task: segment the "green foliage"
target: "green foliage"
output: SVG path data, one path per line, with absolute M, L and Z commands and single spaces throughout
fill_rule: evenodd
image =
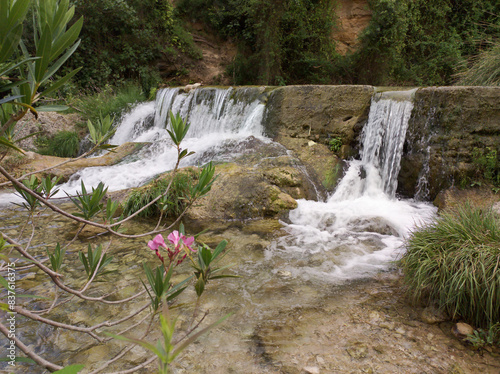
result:
M 93 251 L 90 243 L 88 246 L 87 256 L 81 251 L 79 251 L 79 258 L 83 265 L 87 275 L 89 279 L 103 270 L 112 260 L 114 256 L 108 256 L 108 254 L 102 252 L 102 246 L 100 243 Z
M 187 17 L 200 19 L 214 28 L 223 36 L 236 38 L 239 43 L 239 51 L 228 72 L 233 76 L 235 84 L 282 84 L 287 82 L 304 83 L 326 83 L 329 79 L 332 61 L 335 57 L 334 46 L 331 39 L 331 34 L 334 24 L 334 2 L 330 0 L 283 0 L 272 2 L 261 0 L 225 0 L 221 1 L 209 0 L 183 0 L 178 3 L 179 12 Z
M 195 285 L 195 289 L 198 297 L 200 297 L 204 291 L 206 284 L 211 280 L 232 277 L 237 277 L 233 275 L 223 274 L 218 274 L 222 271 L 228 268 L 230 266 L 214 267 L 213 264 L 223 252 L 227 244 L 227 240 L 222 240 L 214 250 L 205 245 L 199 246 L 197 252 L 197 262 L 192 264 L 195 272 L 195 277 L 197 281 Z
M 15 204 L 22 206 L 28 210 L 31 214 L 35 211 L 37 207 L 42 206 L 38 199 L 19 187 L 15 186 L 17 193 L 23 198 L 24 202 L 20 205 L 21 204 Z M 37 194 L 42 195 L 42 186 L 40 182 L 36 176 L 32 175 L 29 179 L 22 180 L 22 184 Z
M 65 250 L 61 248 L 60 244 L 58 243 L 57 243 L 53 253 L 49 253 L 48 247 L 47 250 L 47 254 L 51 264 L 52 268 L 55 272 L 58 272 L 61 268 L 65 253 Z
M 79 136 L 76 132 L 68 131 L 60 131 L 51 138 L 39 138 L 36 143 L 38 147 L 38 153 L 45 155 L 50 155 L 60 157 L 73 157 L 77 156 L 79 148 L 80 140 Z
M 500 346 L 500 322 L 497 322 L 489 327 L 488 329 L 476 329 L 472 335 L 468 335 L 467 340 L 468 343 L 471 344 L 474 349 L 479 350 L 483 349 L 488 346 Z
M 69 365 L 71 366 L 66 366 L 66 367 L 60 370 L 55 371 L 54 374 L 76 374 L 83 370 L 84 366 L 82 365 Z
M 500 159 L 499 161 L 497 150 L 486 146 L 486 149 L 474 148 L 472 158 L 473 156 L 473 161 L 476 167 L 476 178 L 484 179 L 495 186 L 500 186 Z
M 90 95 L 80 95 L 70 98 L 71 105 L 79 110 L 83 117 L 93 122 L 97 121 L 102 117 L 110 116 L 111 117 L 118 117 L 133 104 L 139 102 L 146 101 L 147 98 L 143 92 L 142 88 L 135 84 L 128 83 L 114 88 L 107 84 L 95 93 Z
M 115 134 L 117 128 L 113 128 L 113 123 L 114 119 L 110 118 L 108 114 L 107 116 L 103 117 L 102 116 L 93 124 L 89 119 L 87 122 L 87 126 L 89 131 L 90 141 L 96 146 L 101 146 L 107 148 L 114 147 L 105 143 Z
M 163 299 L 166 298 L 167 302 L 172 300 L 185 290 L 189 281 L 193 277 L 188 277 L 174 286 L 171 283 L 171 278 L 173 274 L 174 266 L 171 266 L 166 273 L 165 268 L 161 265 L 156 268 L 154 272 L 145 262 L 143 266 L 150 288 L 149 289 L 144 285 L 150 297 L 153 310 L 156 312 L 161 305 Z
M 168 216 L 175 216 L 181 213 L 186 208 L 190 192 L 189 186 L 198 179 L 197 173 L 191 169 L 188 169 L 175 175 L 168 193 L 165 198 L 142 211 L 139 215 L 143 217 L 148 217 L 159 216 L 162 211 Z M 171 179 L 171 177 L 165 178 L 158 178 L 137 190 L 132 192 L 124 204 L 124 214 L 129 215 L 137 211 L 165 192 Z
M 179 340 L 174 339 L 175 332 L 177 323 L 177 319 L 172 317 L 167 302 L 163 302 L 163 312 L 160 316 L 160 331 L 162 332 L 163 340 L 158 340 L 155 345 L 143 340 L 129 338 L 108 333 L 111 336 L 117 339 L 133 343 L 139 345 L 155 354 L 158 358 L 159 368 L 159 374 L 167 374 L 169 371 L 169 364 L 185 349 L 191 344 L 195 342 L 199 337 L 205 334 L 228 318 L 231 314 L 226 315 L 214 323 L 194 333 L 192 329 Z
M 93 89 L 104 86 L 111 81 L 117 83 L 129 80 L 138 80 L 147 97 L 150 89 L 156 87 L 160 79 L 157 63 L 163 60 L 173 60 L 180 53 L 184 52 L 199 59 L 200 53 L 195 47 L 191 37 L 184 29 L 174 14 L 174 8 L 170 0 L 101 0 L 97 1 L 73 0 L 76 7 L 76 14 L 81 15 L 86 19 L 82 32 L 82 45 L 72 60 L 72 66 L 86 66 L 78 77 L 78 82 L 81 87 Z
M 343 142 L 342 138 L 337 136 L 337 137 L 332 138 L 329 142 L 330 149 L 331 151 L 336 153 L 339 152 L 343 144 Z
M 407 241 L 407 251 L 400 263 L 404 272 L 404 278 L 410 296 L 417 300 L 436 302 L 454 318 L 461 318 L 476 326 L 489 326 L 500 321 L 500 273 L 498 269 L 500 258 L 500 225 L 494 213 L 490 210 L 482 210 L 466 205 L 453 212 L 445 213 L 434 222 L 415 231 Z
M 500 42 L 497 41 L 488 49 L 475 56 L 472 58 L 473 64 L 470 68 L 465 70 L 457 75 L 458 78 L 457 85 L 484 86 L 500 86 Z
M 182 119 L 179 113 L 173 114 L 171 110 L 169 113 L 170 123 L 171 130 L 167 129 L 167 133 L 168 132 L 173 142 L 178 147 L 188 132 L 190 125 L 189 123 Z M 187 153 L 183 156 L 183 157 L 187 156 Z
M 75 216 L 84 218 L 86 220 L 90 220 L 102 211 L 103 207 L 101 201 L 105 196 L 108 189 L 101 181 L 96 188 L 92 187 L 92 192 L 88 194 L 83 181 L 81 183 L 81 193 L 77 193 L 76 197 L 69 196 L 74 205 L 81 211 L 74 214 Z
M 480 1 L 432 0 L 397 1 L 391 0 L 370 0 L 370 6 L 373 12 L 372 19 L 361 38 L 361 47 L 355 55 L 350 57 L 349 63 L 352 68 L 346 76 L 349 81 L 358 83 L 383 84 L 442 85 L 451 83 L 457 68 L 464 62 L 466 56 L 476 54 L 484 43 L 498 35 L 500 7 L 496 0 L 484 0 Z
M 0 144 L 20 151 L 14 144 L 16 134 L 15 127 L 17 122 L 29 111 L 37 115 L 37 111 L 47 111 L 68 109 L 60 106 L 39 106 L 35 108 L 35 103 L 40 99 L 41 95 L 47 95 L 57 90 L 68 82 L 80 69 L 75 69 L 67 72 L 62 78 L 56 79 L 61 69 L 77 48 L 79 44 L 78 38 L 83 22 L 82 18 L 75 19 L 71 26 L 68 25 L 74 14 L 74 7 L 69 5 L 69 0 L 57 0 L 35 1 L 33 9 L 33 30 L 30 40 L 33 49 L 28 48 L 21 37 L 23 30 L 23 23 L 31 1 L 23 0 L 5 0 L 0 11 L 0 92 L 2 96 L 0 103 Z

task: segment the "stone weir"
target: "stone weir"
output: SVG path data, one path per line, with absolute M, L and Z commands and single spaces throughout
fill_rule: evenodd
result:
M 439 192 L 453 186 L 469 187 L 472 182 L 480 177 L 474 155 L 481 154 L 500 154 L 500 87 L 460 87 L 433 87 L 421 88 L 416 91 L 414 99 L 414 107 L 409 123 L 398 181 L 398 195 L 425 200 L 434 200 Z M 287 147 L 293 149 L 304 148 L 304 139 L 326 145 L 333 139 L 339 137 L 342 141 L 342 146 L 338 154 L 342 159 L 359 156 L 359 136 L 366 122 L 373 93 L 380 90 L 371 86 L 289 86 L 273 90 L 269 96 L 265 121 L 267 134 Z
M 257 101 L 266 105 L 262 120 L 263 134 L 277 143 L 268 144 L 252 137 L 227 151 L 242 155 L 228 163 L 218 163 L 217 170 L 221 175 L 200 209 L 194 209 L 194 216 L 208 215 L 217 218 L 242 219 L 280 215 L 295 207 L 295 199 L 324 199 L 333 192 L 346 167 L 344 160 L 359 158 L 362 131 L 366 124 L 374 92 L 382 91 L 372 86 L 329 86 L 306 85 L 302 86 L 237 88 L 225 90 L 213 87 L 199 88 L 198 100 L 206 93 L 251 91 L 258 94 Z M 398 180 L 397 195 L 432 201 L 442 191 L 456 185 L 466 187 L 479 178 L 475 154 L 491 155 L 500 153 L 500 87 L 429 87 L 418 89 L 414 95 L 412 113 L 409 121 Z M 67 177 L 84 167 L 94 166 L 98 159 L 89 159 L 88 164 L 83 161 L 67 164 L 64 171 L 52 170 L 52 174 Z M 234 191 L 228 195 L 229 185 L 234 185 Z M 26 171 L 30 168 L 28 164 L 23 166 Z M 116 156 L 110 163 L 117 163 Z M 243 205 L 251 208 L 245 210 Z

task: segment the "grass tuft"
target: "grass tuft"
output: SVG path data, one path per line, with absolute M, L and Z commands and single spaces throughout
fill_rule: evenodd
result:
M 467 205 L 443 214 L 435 222 L 416 230 L 407 241 L 407 251 L 400 262 L 404 272 L 404 279 L 410 296 L 417 301 L 435 302 L 453 318 L 461 318 L 477 327 L 489 327 L 500 321 L 500 228 L 498 218 L 492 211 L 477 208 Z
M 198 174 L 192 169 L 187 168 L 176 174 L 169 192 L 167 196 L 167 207 L 164 213 L 167 217 L 174 217 L 180 215 L 189 202 L 190 191 L 190 187 L 194 181 L 198 179 Z M 143 207 L 165 191 L 170 181 L 170 176 L 168 177 L 161 177 L 154 180 L 148 184 L 132 192 L 124 204 L 124 211 L 125 215 L 130 215 Z M 157 202 L 143 211 L 139 215 L 143 217 L 158 217 L 161 212 L 161 207 Z
M 79 149 L 80 140 L 79 136 L 76 132 L 68 131 L 60 131 L 51 138 L 40 137 L 37 142 L 38 150 L 39 153 L 45 155 L 50 155 L 60 157 L 76 157 L 78 153 Z
M 471 67 L 465 71 L 457 75 L 458 80 L 456 85 L 477 86 L 500 86 L 500 42 L 497 42 L 489 49 L 476 56 Z

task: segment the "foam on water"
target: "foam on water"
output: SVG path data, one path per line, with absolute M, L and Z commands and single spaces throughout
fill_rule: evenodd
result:
M 297 208 L 289 215 L 291 223 L 285 225 L 286 235 L 275 241 L 266 252 L 269 260 L 279 258 L 285 260 L 281 269 L 289 272 L 294 276 L 310 280 L 329 281 L 335 283 L 347 280 L 371 276 L 381 270 L 388 269 L 392 261 L 402 254 L 404 239 L 415 226 L 424 224 L 434 217 L 436 208 L 427 203 L 396 199 L 397 177 L 406 130 L 413 105 L 411 101 L 412 90 L 405 95 L 398 92 L 398 100 L 391 99 L 390 93 L 375 96 L 372 101 L 368 122 L 363 131 L 361 159 L 349 161 L 349 167 L 333 195 L 325 202 L 299 200 Z
M 74 194 L 81 189 L 81 180 L 88 188 L 97 186 L 102 180 L 111 191 L 140 186 L 157 175 L 174 168 L 176 162 L 177 152 L 165 128 L 165 123 L 169 123 L 168 112 L 180 113 L 191 125 L 186 137 L 182 144 L 182 148 L 194 151 L 195 155 L 182 160 L 181 166 L 198 165 L 208 162 L 206 154 L 217 155 L 221 149 L 226 149 L 226 154 L 220 157 L 227 157 L 228 149 L 234 148 L 241 142 L 252 136 L 268 141 L 263 135 L 262 119 L 265 106 L 257 98 L 260 88 L 243 88 L 239 94 L 233 96 L 236 90 L 232 88 L 227 89 L 209 88 L 192 90 L 188 93 L 181 93 L 178 87 L 160 90 L 155 102 L 139 104 L 123 117 L 110 143 L 118 145 L 128 142 L 144 142 L 149 143 L 137 154 L 128 157 L 118 164 L 112 166 L 86 168 L 74 174 L 67 183 L 63 184 L 57 197 L 64 197 L 68 194 Z M 13 194 L 2 194 L 0 198 L 0 204 L 19 201 Z
M 428 203 L 397 199 L 395 195 L 399 166 L 406 130 L 413 105 L 410 91 L 392 96 L 390 92 L 373 97 L 368 123 L 363 130 L 361 160 L 352 160 L 336 190 L 325 202 L 299 200 L 297 209 L 290 212 L 289 223 L 285 225 L 286 235 L 274 241 L 266 251 L 266 258 L 273 263 L 274 272 L 287 271 L 295 278 L 310 281 L 338 283 L 346 280 L 367 277 L 387 268 L 402 252 L 404 239 L 415 226 L 427 222 L 434 217 L 436 209 Z M 258 88 L 228 89 L 204 88 L 185 93 L 176 88 L 159 91 L 156 102 L 139 104 L 124 117 L 111 142 L 117 145 L 127 141 L 151 143 L 115 166 L 87 168 L 77 173 L 60 189 L 70 194 L 78 192 L 82 179 L 88 188 L 103 181 L 112 191 L 141 185 L 157 175 L 173 168 L 176 160 L 176 151 L 165 129 L 168 111 L 178 112 L 192 124 L 182 146 L 197 153 L 182 162 L 181 166 L 202 164 L 212 159 L 227 161 L 239 151 L 241 145 L 253 136 L 268 141 L 263 136 L 262 120 L 265 107 L 257 98 L 261 92 Z M 10 202 L 16 199 L 11 194 L 0 196 L 0 205 L 2 200 Z

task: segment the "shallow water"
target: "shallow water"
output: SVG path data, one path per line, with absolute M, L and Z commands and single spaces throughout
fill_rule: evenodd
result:
M 405 301 L 397 272 L 388 264 L 374 275 L 346 281 L 311 273 L 310 268 L 320 267 L 324 257 L 332 256 L 332 251 L 323 249 L 315 253 L 304 253 L 298 256 L 273 253 L 279 242 L 286 239 L 289 228 L 278 221 L 211 223 L 199 240 L 214 246 L 223 238 L 229 241 L 229 251 L 221 264 L 233 264 L 229 272 L 241 277 L 210 282 L 201 300 L 199 315 L 208 312 L 205 323 L 213 321 L 228 313 L 234 313 L 229 319 L 193 344 L 173 364 L 173 373 L 302 373 L 304 368 L 311 367 L 319 369 L 321 373 L 448 373 L 456 364 L 467 374 L 479 368 L 486 373 L 496 373 L 495 357 L 474 355 L 448 334 L 450 325 L 427 325 L 419 320 L 419 307 L 409 306 Z M 84 334 L 67 332 L 19 319 L 18 335 L 47 359 L 63 364 L 81 363 L 90 370 L 119 352 L 122 343 L 114 341 L 100 345 Z M 115 258 L 109 268 L 115 271 L 105 275 L 96 284 L 94 294 L 120 289 L 118 297 L 127 297 L 142 287 L 137 278 L 142 277 L 141 262 L 145 260 L 154 264 L 156 259 L 143 240 L 113 240 L 111 251 Z M 55 309 L 50 316 L 56 320 L 89 325 L 125 315 L 148 300 L 144 299 L 125 306 L 98 306 L 86 302 L 69 303 Z M 34 244 L 41 256 L 44 243 L 52 243 L 56 236 L 75 229 L 63 219 L 47 214 L 41 219 L 52 222 L 50 229 L 37 236 Z M 63 271 L 67 283 L 77 288 L 85 278 L 82 266 L 78 264 L 76 251 L 86 247 L 88 240 L 77 240 L 66 257 L 72 263 Z M 27 292 L 53 297 L 53 289 L 44 284 L 38 272 L 27 270 L 18 272 L 18 285 Z M 178 331 L 186 329 L 193 311 L 194 290 L 191 286 L 177 301 L 182 307 L 172 311 L 179 315 Z M 109 368 L 111 372 L 136 365 L 151 356 L 141 348 L 134 348 L 120 363 Z M 3 210 L 0 214 L 1 230 L 13 234 L 19 227 L 20 212 Z M 19 366 L 16 373 L 42 373 L 39 367 Z M 133 231 L 144 230 L 151 223 L 137 220 L 130 226 Z M 49 301 L 29 301 L 31 308 L 43 308 Z M 159 336 L 157 332 L 151 332 L 147 339 L 153 343 Z M 151 365 L 137 373 L 150 373 L 156 366 Z M 128 334 L 136 337 L 142 328 Z M 184 266 L 178 269 L 188 273 L 189 267 Z

